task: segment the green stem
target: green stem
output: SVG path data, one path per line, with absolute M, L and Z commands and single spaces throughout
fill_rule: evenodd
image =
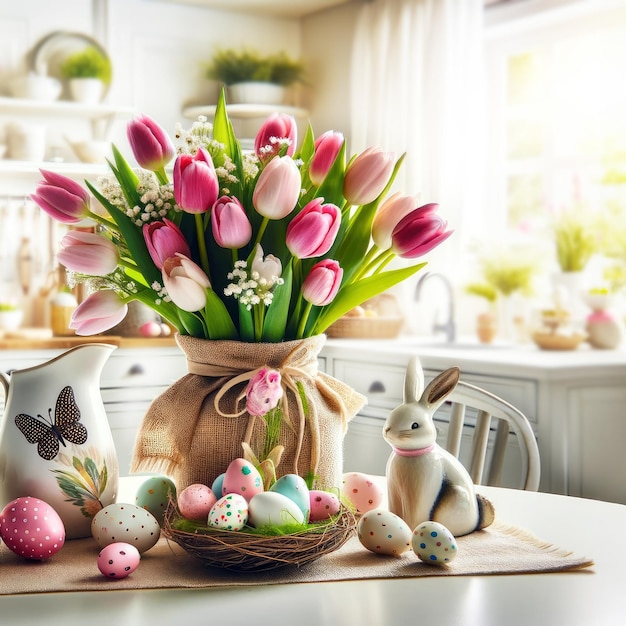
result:
M 269 222 L 269 218 L 265 217 L 264 217 L 259 229 L 255 242 L 255 246 L 254 247 L 261 242 L 261 240 Z
M 164 167 L 154 171 L 158 181 L 161 185 L 165 185 L 169 183 L 169 181 L 165 171 Z
M 304 312 L 301 317 L 297 333 L 297 339 L 302 339 L 304 335 L 307 320 L 310 312 L 313 306 L 311 302 L 307 302 Z
M 380 249 L 375 245 L 373 245 L 367 253 L 361 265 L 361 269 L 353 275 L 351 279 L 349 284 L 354 283 L 365 275 L 370 271 L 372 265 Z
M 195 216 L 196 227 L 201 266 L 207 277 L 210 277 L 208 256 L 206 246 L 206 242 L 204 238 L 204 231 L 202 215 L 201 213 L 196 213 Z
M 102 216 L 97 214 L 90 211 L 86 211 L 86 216 L 99 224 L 103 225 L 109 230 L 111 230 L 115 232 L 119 232 L 119 230 L 116 223 Z

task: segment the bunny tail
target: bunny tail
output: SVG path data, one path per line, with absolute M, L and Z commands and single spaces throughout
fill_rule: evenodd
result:
M 479 512 L 479 521 L 476 530 L 480 530 L 489 526 L 495 521 L 495 509 L 491 501 L 480 494 L 476 494 Z

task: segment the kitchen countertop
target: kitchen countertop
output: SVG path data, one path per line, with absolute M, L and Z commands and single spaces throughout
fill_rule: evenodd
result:
M 87 343 L 105 343 L 114 345 L 121 348 L 149 348 L 176 347 L 174 336 L 153 338 L 112 336 L 102 335 L 89 337 L 77 336 L 38 338 L 0 338 L 0 350 L 35 350 L 58 349 L 69 349 Z

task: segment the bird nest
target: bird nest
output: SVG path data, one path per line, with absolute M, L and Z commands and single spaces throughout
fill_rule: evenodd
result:
M 309 525 L 304 529 L 290 534 L 270 535 L 256 533 L 253 528 L 247 527 L 239 531 L 231 531 L 212 528 L 202 524 L 195 524 L 183 518 L 174 503 L 170 502 L 164 519 L 163 532 L 165 537 L 173 541 L 207 565 L 243 572 L 260 572 L 287 566 L 300 567 L 340 548 L 354 533 L 356 526 L 356 520 L 352 512 L 342 505 L 340 512 L 326 521 Z

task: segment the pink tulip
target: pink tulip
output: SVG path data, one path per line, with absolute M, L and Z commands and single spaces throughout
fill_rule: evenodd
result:
M 355 205 L 363 205 L 374 201 L 380 194 L 388 183 L 394 168 L 394 155 L 379 148 L 370 147 L 356 157 L 348 167 L 344 179 L 344 196 L 349 203 Z
M 211 215 L 212 230 L 215 239 L 220 247 L 232 249 L 238 249 L 246 245 L 250 240 L 252 236 L 252 228 L 250 222 L 240 201 L 237 197 L 222 196 L 214 203 Z
M 339 152 L 344 142 L 344 137 L 341 132 L 327 131 L 317 138 L 315 142 L 315 151 L 310 165 L 309 174 L 311 181 L 318 186 L 322 183 L 336 159 Z
M 190 259 L 184 255 L 176 252 L 175 256 L 169 258 L 164 261 L 162 269 L 162 274 L 164 285 L 172 301 L 180 308 L 186 311 L 193 312 L 198 311 L 206 305 L 206 290 L 211 287 L 209 279 L 200 267 Z
M 46 181 L 38 185 L 36 193 L 29 196 L 34 202 L 54 219 L 62 223 L 71 224 L 79 222 L 90 212 L 90 197 L 88 193 L 82 186 L 66 176 L 42 169 L 40 171 Z
M 324 198 L 315 198 L 306 205 L 293 219 L 287 227 L 286 236 L 286 244 L 291 253 L 296 257 L 302 259 L 322 256 L 328 252 L 334 242 L 341 223 L 341 212 L 338 207 L 332 204 L 322 204 Z
M 95 276 L 106 276 L 115 270 L 119 261 L 119 254 L 116 245 L 107 238 L 101 235 L 82 231 L 69 231 L 62 239 L 60 243 L 61 249 L 57 255 L 57 259 L 67 268 L 75 272 Z
M 158 269 L 162 269 L 163 263 L 167 258 L 172 257 L 178 252 L 188 257 L 192 255 L 188 243 L 183 234 L 176 224 L 164 217 L 163 221 L 155 221 L 143 226 L 143 234 L 150 256 Z
M 300 172 L 295 162 L 288 156 L 273 158 L 262 171 L 257 181 L 253 194 L 253 206 L 259 214 L 269 219 L 281 219 L 290 213 L 295 207 L 301 192 L 301 183 Z
M 75 309 L 70 322 L 70 328 L 74 329 L 77 335 L 85 336 L 98 334 L 112 328 L 121 322 L 126 316 L 128 309 L 127 303 L 113 290 L 101 290 L 90 295 Z
M 314 305 L 320 306 L 324 306 L 330 303 L 335 297 L 340 287 L 343 274 L 343 270 L 335 260 L 325 259 L 315 264 L 304 281 L 302 287 L 302 294 L 304 299 Z
M 203 148 L 199 148 L 195 156 L 187 154 L 179 155 L 175 162 L 173 174 L 174 181 L 174 193 L 177 204 L 185 211 L 189 213 L 203 213 L 209 211 L 217 199 L 219 191 L 219 185 L 216 172 L 210 154 Z
M 393 230 L 391 250 L 397 255 L 403 258 L 416 258 L 427 253 L 441 243 L 451 235 L 453 231 L 447 229 L 448 223 L 435 213 L 439 205 L 430 203 L 416 209 L 404 217 Z
M 175 155 L 175 149 L 173 143 L 165 131 L 152 119 L 146 115 L 139 115 L 127 124 L 127 137 L 136 160 L 141 167 L 155 172 L 163 169 Z
M 281 384 L 281 375 L 279 371 L 262 366 L 250 380 L 246 388 L 246 409 L 250 415 L 259 416 L 263 416 L 276 407 L 283 395 L 283 390 Z
M 286 155 L 291 156 L 294 154 L 297 141 L 297 126 L 294 117 L 284 113 L 272 113 L 264 122 L 258 132 L 255 139 L 254 149 L 257 156 L 262 162 L 267 161 L 281 152 L 281 147 L 287 143 Z
M 401 194 L 402 193 L 395 193 L 386 200 L 378 209 L 374 217 L 372 225 L 372 237 L 375 244 L 382 250 L 386 250 L 390 248 L 392 243 L 392 234 L 393 230 L 403 217 L 416 208 L 416 201 L 414 197 Z
M 251 266 L 252 273 L 258 275 L 261 280 L 265 283 L 267 289 L 270 289 L 282 274 L 282 265 L 280 259 L 271 254 L 264 257 L 264 252 L 261 245 L 257 243 L 255 250 L 255 254 L 252 261 Z

